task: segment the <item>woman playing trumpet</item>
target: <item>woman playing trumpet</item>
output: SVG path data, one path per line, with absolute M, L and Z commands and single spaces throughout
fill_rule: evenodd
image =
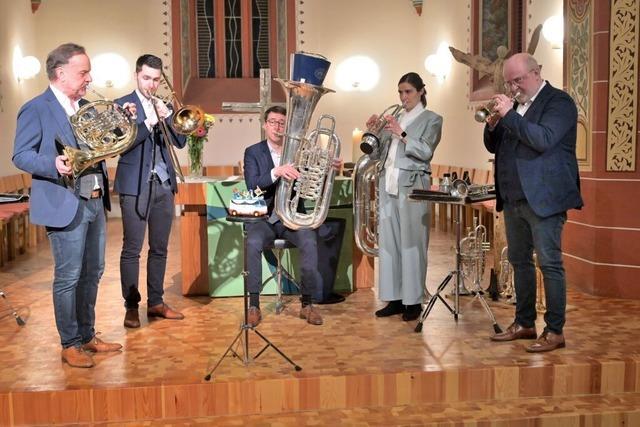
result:
M 398 92 L 404 111 L 397 118 L 391 115 L 386 116 L 387 123 L 380 137 L 382 149 L 379 185 L 379 223 L 378 227 L 379 263 L 379 288 L 378 297 L 388 305 L 374 313 L 380 318 L 402 313 L 403 321 L 417 320 L 421 311 L 421 303 L 424 299 L 427 259 L 427 251 L 430 221 L 430 206 L 426 203 L 411 202 L 408 197 L 413 189 L 428 189 L 430 185 L 430 162 L 441 136 L 442 117 L 426 108 L 426 88 L 418 73 L 411 72 L 401 76 L 398 85 Z M 375 124 L 379 117 L 372 115 L 367 122 L 368 128 Z

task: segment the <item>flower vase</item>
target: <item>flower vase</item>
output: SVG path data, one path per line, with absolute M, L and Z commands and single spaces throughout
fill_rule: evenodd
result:
M 196 157 L 198 158 L 192 157 L 190 159 L 189 168 L 190 172 L 190 176 L 197 177 L 202 177 L 203 175 L 203 168 L 201 159 L 201 155 Z
M 203 175 L 202 155 L 204 146 L 203 148 L 205 138 L 201 137 L 197 137 L 189 136 L 187 140 L 189 159 L 190 175 L 196 177 L 202 177 Z

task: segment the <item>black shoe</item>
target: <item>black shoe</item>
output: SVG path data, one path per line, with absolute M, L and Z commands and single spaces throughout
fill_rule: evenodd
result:
M 340 303 L 344 301 L 345 301 L 345 297 L 339 294 L 335 293 L 330 293 L 326 298 L 321 301 L 317 302 L 316 304 L 326 305 L 327 304 L 333 304 Z
M 395 300 L 389 302 L 385 307 L 381 309 L 376 311 L 375 314 L 378 317 L 386 317 L 398 314 L 404 313 L 405 309 L 403 304 L 401 300 Z
M 422 309 L 422 308 L 421 304 L 416 304 L 414 305 L 408 305 L 402 315 L 402 319 L 405 321 L 410 321 L 418 319 L 421 313 Z

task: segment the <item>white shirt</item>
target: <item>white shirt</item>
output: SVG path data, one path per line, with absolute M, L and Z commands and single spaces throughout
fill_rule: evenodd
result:
M 519 104 L 516 109 L 516 111 L 519 115 L 524 116 L 527 111 L 544 86 L 546 85 L 546 81 L 543 80 L 543 81 L 537 92 L 530 98 L 530 100 L 523 104 Z
M 68 117 L 69 117 L 76 113 L 79 108 L 79 100 L 75 101 L 71 101 L 71 99 L 54 86 L 50 84 L 50 87 L 56 98 L 61 105 L 64 109 Z M 94 189 L 101 189 L 98 181 L 98 177 L 94 174 Z
M 398 183 L 399 169 L 395 167 L 395 160 L 397 153 L 397 148 L 401 138 L 394 136 L 391 143 L 385 163 L 385 189 L 388 194 L 394 195 L 398 195 Z M 400 116 L 398 121 L 400 126 L 405 131 L 410 125 L 425 109 L 421 102 L 419 102 L 412 110 L 403 112 Z
M 157 118 L 156 113 L 151 100 L 143 95 L 137 88 L 136 93 L 139 99 L 144 111 L 146 118 L 144 122 L 148 130 L 151 131 L 152 127 L 158 121 Z M 172 114 L 172 111 L 170 110 L 168 117 Z
M 275 167 L 272 169 L 270 173 L 272 181 L 273 182 L 275 182 L 277 178 L 274 173 L 275 168 L 279 166 L 281 161 L 281 157 L 282 153 L 277 151 L 276 150 L 268 140 L 267 141 L 267 142 L 272 160 Z
M 56 98 L 61 105 L 64 109 L 68 116 L 75 114 L 79 108 L 79 100 L 73 101 L 66 95 L 59 90 L 59 89 L 54 86 L 50 84 L 49 88 L 50 87 Z

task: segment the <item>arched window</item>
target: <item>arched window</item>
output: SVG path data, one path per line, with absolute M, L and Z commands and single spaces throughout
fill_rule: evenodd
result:
M 261 68 L 270 68 L 273 77 L 286 77 L 288 73 L 288 55 L 295 50 L 295 0 L 172 0 L 173 58 L 173 81 L 177 94 L 182 94 L 185 103 L 199 104 L 209 112 L 220 112 L 222 101 L 255 102 L 259 96 L 259 73 Z M 285 100 L 281 89 L 273 85 L 273 97 L 279 101 Z

